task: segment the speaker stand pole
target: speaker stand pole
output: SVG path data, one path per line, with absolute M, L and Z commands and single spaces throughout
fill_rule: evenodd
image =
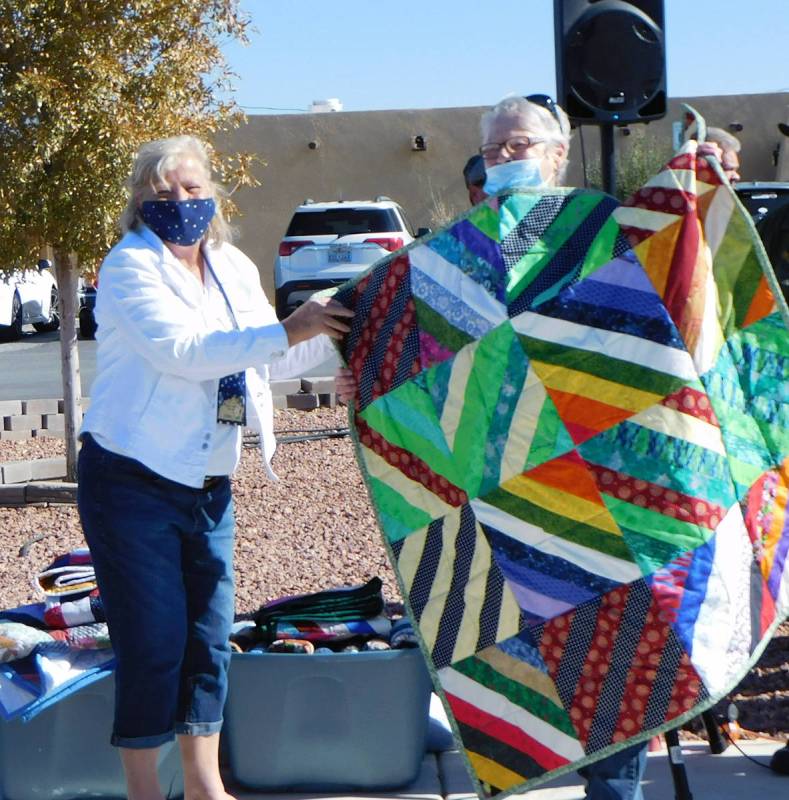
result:
M 665 732 L 664 737 L 666 742 L 668 759 L 674 785 L 675 793 L 675 800 L 693 800 L 693 796 L 691 792 L 685 767 L 677 730 L 673 729 Z
M 609 194 L 614 195 L 616 191 L 616 174 L 615 159 L 614 126 L 610 123 L 601 123 L 600 128 L 601 152 L 601 159 L 603 190 Z
M 720 728 L 711 709 L 702 712 L 702 719 L 708 735 L 709 744 L 709 748 L 712 754 L 721 754 L 726 750 L 727 745 L 722 736 Z

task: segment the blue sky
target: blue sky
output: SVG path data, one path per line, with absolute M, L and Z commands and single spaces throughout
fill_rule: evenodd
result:
M 510 93 L 555 92 L 553 21 L 553 0 L 423 0 L 419 2 L 363 0 L 242 0 L 242 8 L 251 14 L 254 28 L 248 48 L 232 43 L 223 48 L 230 66 L 237 74 L 235 100 L 250 113 L 275 113 L 279 110 L 307 109 L 312 100 L 337 97 L 346 111 L 487 105 Z M 789 0 L 665 0 L 668 95 L 683 96 L 789 91 L 789 63 L 785 57 L 789 30 Z

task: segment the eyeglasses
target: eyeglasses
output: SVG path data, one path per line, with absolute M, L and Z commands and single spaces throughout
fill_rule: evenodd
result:
M 556 120 L 561 130 L 562 127 L 562 121 L 559 115 L 557 105 L 551 97 L 545 94 L 531 94 L 524 98 L 529 102 L 542 107 L 549 111 Z
M 479 154 L 487 161 L 493 161 L 497 158 L 503 147 L 510 156 L 515 156 L 523 153 L 535 145 L 546 141 L 545 139 L 526 136 L 511 137 L 502 142 L 493 142 L 482 145 L 479 149 Z

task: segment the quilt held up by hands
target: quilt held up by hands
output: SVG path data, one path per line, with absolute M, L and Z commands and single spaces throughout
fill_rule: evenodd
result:
M 681 723 L 726 695 L 750 668 L 789 608 L 787 493 L 789 486 L 789 342 L 786 303 L 773 292 L 756 232 L 715 165 L 696 155 L 696 142 L 690 142 L 626 205 L 595 191 L 554 189 L 492 198 L 437 233 L 380 262 L 358 281 L 341 287 L 335 297 L 356 313 L 341 351 L 359 386 L 352 418 L 360 463 L 393 565 L 479 794 L 503 794 L 528 788 Z

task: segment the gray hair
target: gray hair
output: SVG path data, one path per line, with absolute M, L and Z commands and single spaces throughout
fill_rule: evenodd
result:
M 706 137 L 705 141 L 715 143 L 719 145 L 721 150 L 739 153 L 741 149 L 741 143 L 739 139 L 723 129 L 716 127 L 708 127 L 706 133 Z
M 480 121 L 481 134 L 483 143 L 494 120 L 500 117 L 510 117 L 520 122 L 520 127 L 533 131 L 546 141 L 547 146 L 555 149 L 563 145 L 565 154 L 569 154 L 571 131 L 570 121 L 563 109 L 555 103 L 558 119 L 546 108 L 517 95 L 511 95 L 502 99 L 492 108 L 483 114 Z M 566 157 L 555 178 L 556 183 L 562 183 L 569 163 Z
M 131 173 L 126 185 L 129 195 L 128 202 L 118 222 L 123 233 L 133 230 L 138 230 L 143 223 L 139 210 L 140 197 L 148 188 L 155 188 L 156 181 L 163 181 L 166 173 L 174 169 L 186 158 L 193 157 L 204 171 L 209 196 L 216 199 L 216 211 L 206 233 L 206 239 L 217 245 L 231 241 L 233 232 L 222 213 L 222 201 L 226 196 L 226 192 L 211 178 L 211 166 L 208 148 L 200 139 L 189 135 L 182 135 L 152 141 L 144 144 L 138 150 Z

